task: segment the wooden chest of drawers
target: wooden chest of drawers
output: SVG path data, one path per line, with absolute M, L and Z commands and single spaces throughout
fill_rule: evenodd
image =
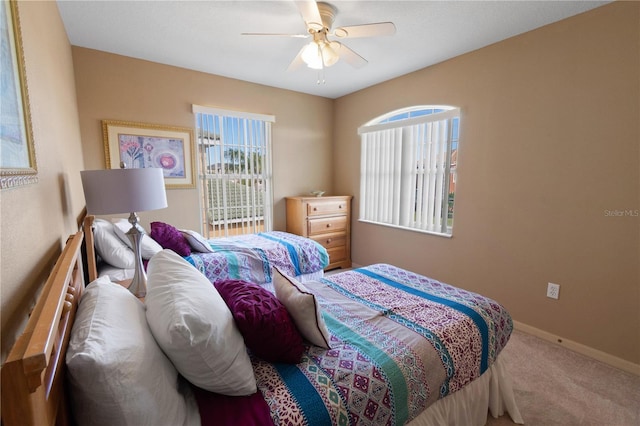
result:
M 351 267 L 350 244 L 350 233 L 351 211 L 350 207 L 352 196 L 327 196 L 323 197 L 286 197 L 287 232 L 311 238 L 325 247 L 329 255 L 329 264 L 324 270 Z

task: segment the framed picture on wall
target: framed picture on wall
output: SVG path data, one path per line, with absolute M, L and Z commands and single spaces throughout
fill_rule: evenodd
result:
M 1 87 L 0 96 L 0 188 L 5 189 L 37 182 L 37 171 L 26 77 L 17 1 L 2 1 L 0 8 L 0 29 L 1 37 L 0 41 L 2 53 L 0 59 L 2 72 L 0 76 Z
M 193 130 L 189 128 L 112 120 L 102 120 L 103 134 L 106 163 L 106 168 L 118 168 L 123 165 L 127 168 L 148 168 L 153 167 L 163 169 L 166 187 L 170 189 L 195 187 L 195 154 L 193 144 Z

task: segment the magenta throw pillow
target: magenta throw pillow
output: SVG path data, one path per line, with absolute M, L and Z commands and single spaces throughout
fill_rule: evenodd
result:
M 207 391 L 197 387 L 191 384 L 191 388 L 196 399 L 200 414 L 201 420 L 201 425 L 230 426 L 275 426 L 270 414 L 269 406 L 265 400 L 263 394 L 259 391 L 253 394 L 246 396 L 232 396 L 219 394 Z
M 191 253 L 191 247 L 186 239 L 179 230 L 171 225 L 161 222 L 150 222 L 151 229 L 150 236 L 165 249 L 169 249 L 181 256 L 189 256 Z
M 255 284 L 239 280 L 221 280 L 214 283 L 216 288 L 228 306 L 232 313 L 237 326 L 244 338 L 246 345 L 253 354 L 269 362 L 299 363 L 304 349 L 303 339 L 284 305 L 271 293 L 265 289 Z

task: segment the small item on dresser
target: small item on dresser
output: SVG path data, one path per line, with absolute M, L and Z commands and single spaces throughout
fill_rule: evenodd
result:
M 322 197 L 324 195 L 325 191 L 319 190 L 313 190 L 315 191 L 311 191 L 310 194 L 315 196 L 316 197 Z

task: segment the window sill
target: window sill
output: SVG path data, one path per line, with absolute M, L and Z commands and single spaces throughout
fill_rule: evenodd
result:
M 435 236 L 447 238 L 452 238 L 452 233 L 447 234 L 419 229 L 390 224 L 361 219 L 358 219 L 359 222 L 388 227 L 409 231 L 425 234 L 433 235 Z

